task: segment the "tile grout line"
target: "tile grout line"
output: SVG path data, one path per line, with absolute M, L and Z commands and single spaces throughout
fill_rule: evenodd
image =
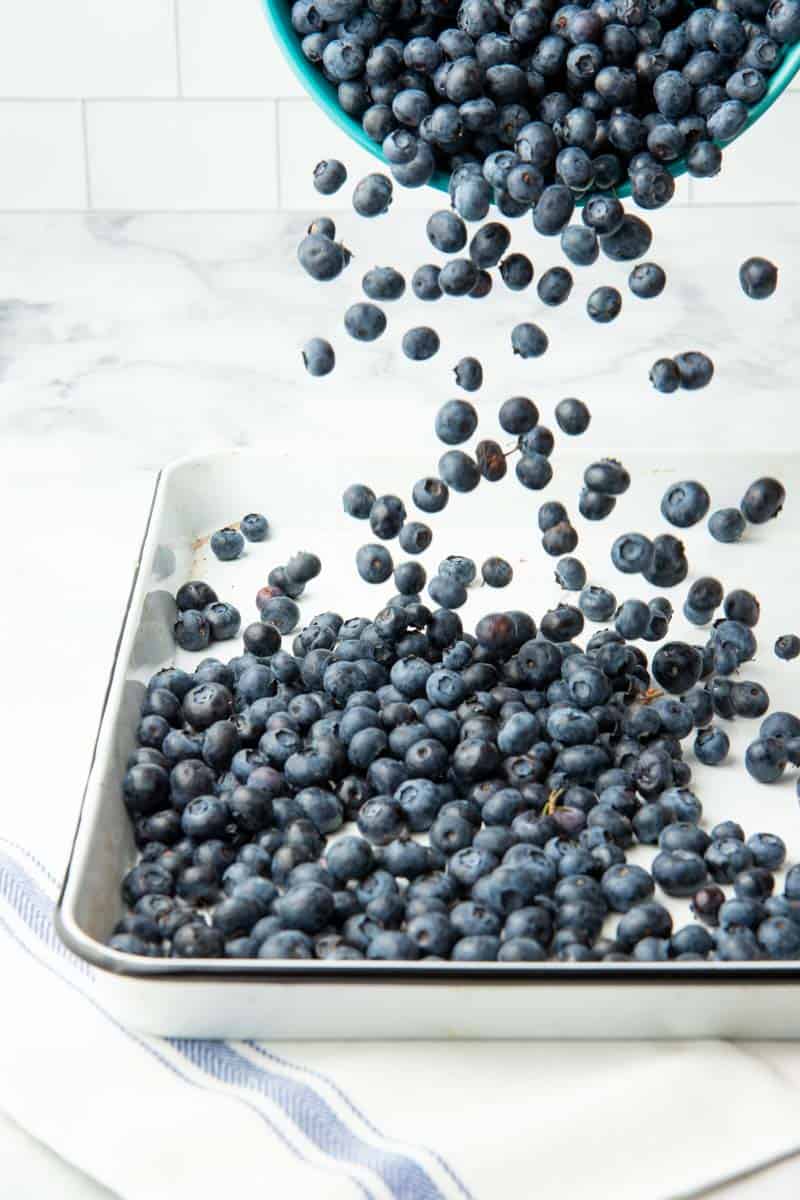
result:
M 181 57 L 180 16 L 179 8 L 180 0 L 173 0 L 173 14 L 176 68 L 176 79 L 177 97 L 183 100 L 183 87 Z
M 85 100 L 81 100 L 81 113 L 84 159 L 84 170 L 86 193 L 86 205 L 87 211 L 92 210 L 93 206 L 92 194 L 90 160 L 89 145 L 88 128 L 87 105 Z
M 281 151 L 280 112 L 281 99 L 275 99 L 274 125 L 275 135 L 275 158 L 276 180 L 276 205 L 279 212 L 283 207 L 283 187 L 282 174 Z

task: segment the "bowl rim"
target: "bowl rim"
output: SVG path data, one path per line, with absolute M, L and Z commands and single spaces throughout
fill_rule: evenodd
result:
M 339 104 L 335 85 L 326 80 L 321 71 L 304 57 L 301 47 L 301 39 L 291 24 L 291 0 L 262 0 L 266 16 L 279 47 L 304 89 L 324 112 L 353 140 L 379 161 L 388 164 L 380 146 L 367 135 L 358 121 L 346 113 Z M 717 140 L 716 144 L 721 147 L 729 145 L 740 137 L 764 115 L 787 88 L 800 69 L 800 42 L 794 45 L 784 47 L 779 64 L 768 78 L 767 91 L 760 101 L 750 107 L 747 121 L 735 137 L 724 142 Z M 443 171 L 436 171 L 427 184 L 440 192 L 448 192 L 450 175 Z M 678 178 L 688 171 L 685 157 L 666 165 L 672 177 Z M 621 198 L 631 195 L 631 183 L 627 181 L 620 186 L 607 190 Z M 575 197 L 576 206 L 581 206 L 592 191 Z

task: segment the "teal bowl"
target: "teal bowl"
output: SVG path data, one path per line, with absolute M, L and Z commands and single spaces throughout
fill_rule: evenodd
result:
M 278 45 L 305 89 L 327 115 L 355 141 L 376 158 L 385 163 L 385 158 L 379 145 L 367 136 L 359 122 L 344 112 L 339 105 L 336 87 L 325 78 L 320 70 L 303 56 L 299 37 L 291 25 L 291 0 L 263 0 L 265 11 Z M 759 102 L 751 107 L 747 122 L 737 137 L 741 136 L 757 122 L 786 89 L 800 69 L 800 43 L 786 49 L 778 67 L 769 78 L 767 92 Z M 441 191 L 448 191 L 449 175 L 439 170 L 432 177 L 429 185 Z M 678 177 L 686 172 L 686 163 L 683 158 L 667 166 L 673 176 Z M 626 182 L 615 190 L 621 198 L 630 194 L 630 184 Z

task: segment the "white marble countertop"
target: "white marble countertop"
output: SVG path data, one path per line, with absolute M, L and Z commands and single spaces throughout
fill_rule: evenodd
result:
M 5 600 L 0 628 L 0 658 L 8 667 L 1 705 L 4 728 L 13 730 L 14 758 L 6 762 L 2 833 L 36 849 L 56 873 L 66 861 L 109 668 L 155 474 L 171 458 L 223 446 L 290 447 L 316 471 L 341 451 L 420 451 L 420 475 L 433 465 L 431 422 L 437 406 L 453 392 L 450 368 L 466 352 L 482 357 L 487 380 L 475 403 L 487 413 L 514 391 L 533 395 L 548 420 L 557 399 L 576 394 L 589 403 L 594 420 L 581 448 L 605 454 L 660 447 L 667 467 L 679 469 L 681 450 L 752 450 L 753 477 L 759 474 L 759 454 L 797 449 L 800 432 L 794 366 L 800 283 L 794 273 L 800 238 L 793 210 L 682 210 L 657 215 L 651 258 L 667 268 L 671 282 L 660 301 L 645 303 L 626 294 L 622 316 L 612 327 L 592 326 L 582 308 L 590 287 L 625 280 L 624 265 L 602 263 L 577 275 L 572 300 L 560 310 L 545 310 L 532 291 L 514 296 L 499 285 L 493 299 L 420 305 L 412 296 L 389 308 L 390 331 L 372 347 L 345 342 L 340 313 L 357 295 L 362 271 L 388 261 L 379 247 L 392 245 L 391 263 L 410 274 L 416 264 L 438 259 L 425 240 L 422 214 L 398 207 L 374 223 L 342 213 L 341 234 L 357 255 L 347 274 L 330 286 L 313 286 L 295 266 L 295 245 L 308 217 L 298 214 L 187 217 L 17 216 L 0 219 L 0 510 L 4 515 Z M 706 349 L 717 361 L 717 377 L 707 392 L 659 396 L 646 380 L 653 359 L 687 349 Z M 752 253 L 769 256 L 782 266 L 780 293 L 767 305 L 749 303 L 737 287 L 738 262 Z M 336 372 L 325 380 L 311 380 L 301 369 L 298 346 L 313 333 L 331 337 L 340 356 Z M 419 322 L 434 324 L 443 338 L 439 357 L 428 364 L 409 364 L 398 351 L 401 331 Z M 511 326 L 519 319 L 539 320 L 550 336 L 551 352 L 536 362 L 512 358 L 508 341 Z M 558 245 L 535 237 L 526 224 L 514 228 L 514 248 L 530 253 L 538 273 L 561 260 Z M 27 1196 L 24 1138 L 0 1123 L 0 1138 L 21 1181 L 12 1197 Z M 786 1167 L 773 1192 L 759 1175 L 758 1196 L 789 1195 Z M 100 1195 L 67 1183 L 37 1196 Z M 744 1182 L 724 1193 L 750 1200 Z

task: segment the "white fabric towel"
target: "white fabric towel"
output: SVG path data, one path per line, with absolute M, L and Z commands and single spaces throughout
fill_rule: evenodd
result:
M 773 1064 L 728 1043 L 258 1043 L 149 1038 L 124 1030 L 97 1005 L 91 971 L 61 945 L 51 923 L 57 881 L 27 853 L 0 838 L 0 956 L 3 984 L 0 1047 L 0 1109 L 56 1153 L 125 1200 L 219 1200 L 220 1196 L 324 1197 L 328 1200 L 564 1200 L 678 1200 L 789 1154 L 800 1147 L 797 1089 Z

